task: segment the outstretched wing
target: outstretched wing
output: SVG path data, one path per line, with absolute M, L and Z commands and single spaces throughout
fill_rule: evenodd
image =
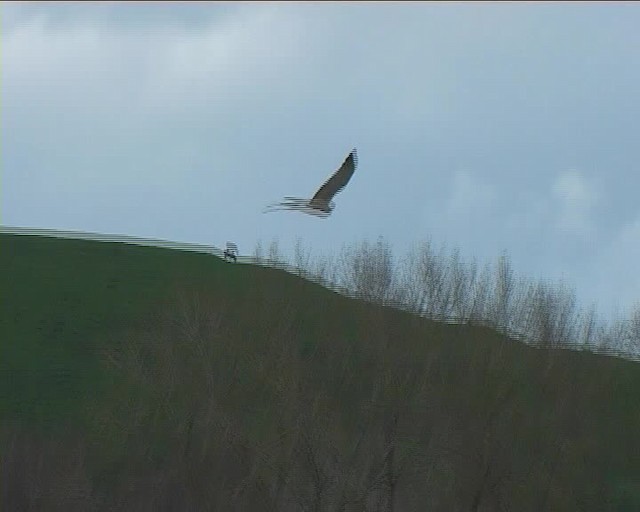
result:
M 321 200 L 327 203 L 339 192 L 345 187 L 351 178 L 357 166 L 357 153 L 355 148 L 354 148 L 337 171 L 320 187 L 311 200 L 312 202 Z
M 265 213 L 274 211 L 287 210 L 298 210 L 308 206 L 309 200 L 300 198 L 290 197 L 285 197 L 283 201 L 270 204 L 262 211 Z
M 285 201 L 269 204 L 263 211 L 263 213 L 267 213 L 277 211 L 286 211 L 284 210 L 296 211 L 320 217 L 327 217 L 329 213 L 310 206 L 309 204 L 309 200 L 305 199 L 291 198 L 285 198 Z

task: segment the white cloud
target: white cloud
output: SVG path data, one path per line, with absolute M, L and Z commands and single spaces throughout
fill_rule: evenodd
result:
M 634 218 L 623 224 L 621 228 L 615 230 L 610 243 L 603 244 L 600 240 L 595 240 L 590 254 L 585 254 L 585 258 L 592 258 L 584 276 L 580 290 L 588 303 L 592 301 L 597 304 L 599 312 L 607 319 L 620 318 L 625 317 L 631 310 L 634 304 L 640 305 L 640 275 L 638 262 L 640 262 L 640 213 Z
M 147 85 L 151 102 L 158 106 L 167 102 L 182 104 L 201 104 L 208 101 L 220 101 L 221 97 L 232 97 L 236 101 L 243 98 L 255 99 L 274 94 L 273 86 L 286 81 L 286 69 L 296 58 L 298 51 L 296 23 L 290 16 L 272 8 L 262 8 L 243 12 L 226 20 L 224 24 L 211 25 L 207 31 L 182 33 L 173 37 L 164 38 L 157 49 L 158 55 Z
M 496 195 L 495 187 L 483 181 L 466 170 L 459 170 L 454 173 L 453 182 L 453 188 L 447 208 L 449 217 L 452 221 L 465 222 L 474 218 L 479 219 L 482 215 L 487 215 L 489 210 L 493 207 L 495 201 Z
M 57 105 L 72 102 L 77 106 L 89 103 L 93 106 L 117 105 L 146 106 L 163 111 L 218 101 L 229 96 L 263 96 L 273 92 L 272 83 L 282 80 L 282 70 L 292 61 L 298 50 L 297 40 L 299 33 L 293 16 L 271 4 L 250 9 L 240 9 L 230 16 L 215 20 L 197 30 L 162 25 L 124 31 L 116 24 L 97 21 L 56 25 L 43 13 L 38 12 L 14 25 L 8 34 L 3 35 L 3 71 L 5 92 L 15 104 L 41 94 L 45 83 L 48 103 Z
M 597 202 L 598 198 L 595 188 L 580 171 L 571 170 L 560 173 L 553 186 L 552 193 L 560 205 L 556 225 L 559 230 L 581 234 L 590 234 L 593 228 L 592 210 Z

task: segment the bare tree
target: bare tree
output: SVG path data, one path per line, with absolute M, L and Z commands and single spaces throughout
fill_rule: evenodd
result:
M 422 289 L 420 299 L 423 315 L 431 318 L 444 316 L 448 308 L 449 298 L 449 289 L 447 285 L 447 269 L 444 263 L 444 255 L 445 249 L 443 246 L 438 254 L 432 247 L 432 241 L 428 240 L 421 243 L 414 251 L 411 262 L 412 272 L 412 278 L 416 280 Z
M 595 346 L 597 338 L 599 337 L 596 307 L 594 303 L 587 309 L 581 313 L 581 319 L 577 337 L 581 345 L 586 346 Z
M 254 250 L 254 257 L 259 264 L 264 260 L 264 252 L 261 240 L 258 240 L 258 241 Z
M 269 247 L 268 254 L 268 258 L 270 265 L 277 266 L 283 263 L 283 256 L 280 251 L 279 246 L 279 242 L 277 238 L 273 238 L 271 242 Z
M 342 284 L 351 290 L 354 295 L 365 300 L 384 303 L 393 295 L 392 288 L 394 278 L 393 255 L 389 244 L 380 236 L 375 245 L 370 243 L 366 240 L 359 246 L 355 247 L 343 248 L 341 261 L 342 267 Z
M 328 277 L 328 273 L 330 266 L 325 256 L 316 258 L 314 265 L 313 270 L 314 275 L 319 282 L 324 285 L 329 285 L 330 281 Z
M 640 302 L 635 307 L 631 315 L 629 323 L 630 343 L 630 348 L 634 354 L 640 354 Z
M 447 274 L 448 276 L 450 293 L 448 295 L 448 299 L 446 308 L 443 316 L 455 318 L 457 322 L 464 323 L 468 318 L 466 313 L 468 308 L 470 293 L 472 291 L 473 279 L 475 272 L 475 264 L 469 267 L 465 263 L 461 258 L 459 249 L 455 248 L 452 252 Z
M 602 329 L 601 340 L 599 344 L 601 348 L 608 349 L 616 348 L 623 352 L 629 351 L 632 337 L 632 328 L 633 315 L 628 318 L 623 318 L 619 311 L 615 311 L 613 318 L 607 326 Z
M 576 302 L 574 292 L 564 287 L 562 283 L 554 290 L 548 283 L 541 280 L 537 284 L 530 287 L 527 299 L 529 311 L 527 330 L 532 336 L 533 340 L 545 346 L 558 346 L 573 339 L 576 317 Z
M 575 334 L 577 323 L 577 304 L 575 291 L 562 282 L 557 286 L 554 296 L 555 302 L 553 309 L 555 313 L 555 336 L 554 343 L 557 345 L 563 345 L 572 344 L 575 340 Z
M 336 291 L 372 301 L 407 309 L 419 315 L 434 319 L 488 325 L 507 335 L 527 342 L 552 346 L 627 346 L 625 350 L 639 352 L 637 337 L 637 319 L 617 320 L 606 328 L 598 323 L 594 307 L 583 311 L 578 308 L 574 290 L 561 281 L 556 286 L 542 280 L 532 283 L 522 278 L 516 279 L 506 252 L 499 257 L 491 273 L 487 265 L 480 271 L 475 261 L 465 262 L 456 247 L 448 255 L 444 245 L 436 251 L 430 239 L 413 247 L 403 259 L 401 267 L 396 268 L 390 245 L 380 236 L 375 244 L 365 241 L 358 245 L 343 247 L 336 264 L 333 258 L 317 258 L 311 266 L 310 250 L 303 250 L 300 238 L 296 240 L 294 256 L 299 275 L 311 278 Z M 283 263 L 277 240 L 273 240 L 269 246 L 267 260 L 277 266 Z M 265 257 L 259 242 L 255 252 L 259 261 Z
M 498 260 L 495 276 L 494 301 L 494 325 L 503 332 L 508 333 L 509 328 L 510 308 L 515 286 L 512 268 L 506 253 L 503 253 Z
M 416 278 L 417 272 L 417 257 L 415 247 L 402 258 L 400 267 L 401 271 L 399 288 L 403 289 L 403 301 L 406 308 L 414 313 L 419 315 L 423 314 L 425 305 L 425 295 L 424 290 Z
M 489 264 L 486 264 L 482 271 L 475 280 L 474 285 L 473 296 L 468 314 L 469 321 L 476 324 L 484 323 L 489 314 L 491 287 L 491 272 Z
M 300 237 L 297 237 L 294 250 L 294 257 L 295 265 L 297 269 L 300 276 L 305 277 L 309 274 L 310 268 L 310 251 L 308 247 L 306 249 L 302 247 L 302 242 Z

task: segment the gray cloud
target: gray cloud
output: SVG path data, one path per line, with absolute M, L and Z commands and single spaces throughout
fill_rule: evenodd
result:
M 636 232 L 626 225 L 637 215 L 638 163 L 637 121 L 640 117 L 640 70 L 631 64 L 640 58 L 640 11 L 631 4 L 518 4 L 196 3 L 75 3 L 11 3 L 2 5 L 2 96 L 3 224 L 124 233 L 222 245 L 228 239 L 237 241 L 241 251 L 251 250 L 257 239 L 278 236 L 286 248 L 300 235 L 318 251 L 337 249 L 344 243 L 384 234 L 401 253 L 415 240 L 429 236 L 462 246 L 463 254 L 491 260 L 507 249 L 520 273 L 552 277 L 564 273 L 589 300 L 597 293 L 603 303 L 611 302 L 637 266 L 630 248 Z M 289 193 L 302 196 L 313 192 L 354 145 L 359 149 L 360 165 L 349 187 L 337 198 L 335 214 L 327 221 L 290 214 L 261 216 L 262 206 Z M 609 263 L 597 291 L 590 282 L 605 261 Z
M 564 232 L 575 233 L 585 235 L 590 235 L 593 228 L 592 210 L 598 199 L 597 193 L 594 186 L 587 181 L 583 174 L 575 170 L 569 170 L 562 173 L 558 176 L 553 187 L 553 194 L 560 203 L 559 217 L 557 220 L 557 225 L 560 230 Z

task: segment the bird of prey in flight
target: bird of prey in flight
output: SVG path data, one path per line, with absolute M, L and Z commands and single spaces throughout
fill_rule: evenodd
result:
M 344 188 L 351 178 L 357 166 L 358 159 L 355 147 L 350 153 L 337 171 L 322 185 L 311 199 L 306 199 L 291 197 L 285 197 L 283 201 L 269 205 L 262 213 L 283 210 L 294 210 L 324 218 L 328 217 L 334 209 L 335 203 L 331 199 Z

